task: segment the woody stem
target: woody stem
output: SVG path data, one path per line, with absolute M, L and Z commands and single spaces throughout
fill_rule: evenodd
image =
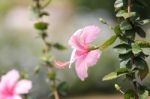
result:
M 131 10 L 131 0 L 128 0 L 128 14 L 130 14 Z

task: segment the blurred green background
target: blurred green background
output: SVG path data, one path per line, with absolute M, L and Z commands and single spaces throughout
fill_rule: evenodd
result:
M 29 78 L 33 80 L 33 89 L 31 93 L 33 99 L 47 99 L 49 91 L 47 84 L 45 80 L 46 72 L 45 73 L 46 68 L 43 67 L 41 71 L 38 75 L 33 75 L 33 71 L 36 66 L 40 64 L 40 59 L 39 59 L 42 55 L 42 48 L 43 44 L 41 40 L 36 36 L 38 36 L 37 32 L 33 28 L 33 24 L 35 20 L 32 18 L 30 10 L 31 0 L 0 0 L 0 62 L 1 72 L 5 72 L 13 68 L 17 68 L 19 70 L 24 71 L 28 73 Z M 87 25 L 98 25 L 102 30 L 98 38 L 94 44 L 98 44 L 103 42 L 114 33 L 108 27 L 104 25 L 99 22 L 99 18 L 101 17 L 108 21 L 108 23 L 114 25 L 115 23 L 114 9 L 113 6 L 114 0 L 52 0 L 52 2 L 46 10 L 52 15 L 44 19 L 50 23 L 49 34 L 49 40 L 52 41 L 59 42 L 65 45 L 68 49 L 61 52 L 53 50 L 52 52 L 56 58 L 64 61 L 68 60 L 71 53 L 71 49 L 68 45 L 68 40 L 71 35 L 78 29 L 83 27 Z M 113 84 L 117 81 L 112 81 L 102 82 L 102 77 L 107 74 L 116 69 L 119 65 L 119 61 L 117 57 L 117 54 L 114 50 L 113 52 L 112 47 L 103 52 L 101 58 L 97 64 L 97 65 L 89 69 L 89 75 L 88 80 L 87 78 L 85 82 L 81 82 L 77 77 L 74 68 L 58 71 L 58 77 L 59 79 L 67 81 L 69 85 L 69 96 L 76 96 L 92 94 L 96 94 L 101 95 L 106 94 L 110 94 L 114 95 L 119 93 L 114 89 Z M 144 8 L 139 8 L 138 11 L 143 17 L 150 18 L 150 0 L 143 0 Z M 142 28 L 144 28 L 148 36 L 147 40 L 150 40 L 150 26 L 149 24 Z M 149 77 L 143 82 L 148 86 L 150 83 L 150 77 Z M 126 85 L 126 81 L 118 80 L 119 84 Z M 146 60 L 150 63 L 150 57 Z M 150 53 L 150 51 L 146 50 L 147 53 Z

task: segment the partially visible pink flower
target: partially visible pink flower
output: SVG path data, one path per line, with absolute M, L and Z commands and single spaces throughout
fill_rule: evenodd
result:
M 20 78 L 18 71 L 16 70 L 12 70 L 10 71 L 5 75 L 1 77 L 0 88 L 0 99 L 22 99 L 21 95 L 24 94 L 30 93 L 29 92 L 29 91 L 32 87 L 32 82 L 28 80 L 20 80 L 19 82 L 19 76 Z
M 96 64 L 100 56 L 101 52 L 100 53 L 99 49 L 91 50 L 89 48 L 90 45 L 89 45 L 98 35 L 100 31 L 100 29 L 96 26 L 87 26 L 87 27 L 77 30 L 70 39 L 69 42 L 69 46 L 70 44 L 73 49 L 72 53 L 69 63 L 69 67 L 71 67 L 71 64 L 75 62 L 75 68 L 78 76 L 82 81 L 86 79 L 85 78 L 89 77 L 88 76 L 87 71 L 88 71 L 88 67 L 90 67 Z M 64 64 L 61 62 L 55 62 L 55 63 L 57 66 L 57 68 L 63 68 L 68 63 L 64 63 Z

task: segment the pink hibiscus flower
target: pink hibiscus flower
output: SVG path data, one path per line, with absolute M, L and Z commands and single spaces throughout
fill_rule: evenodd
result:
M 14 70 L 10 70 L 12 71 L 9 71 L 6 75 L 2 76 L 0 84 L 0 99 L 22 99 L 21 95 L 23 94 L 27 94 L 32 87 L 32 82 L 28 80 L 20 80 L 19 82 L 19 76 L 20 78 L 18 71 Z
M 73 51 L 69 62 L 64 63 L 57 61 L 55 62 L 57 66 L 57 68 L 64 68 L 68 63 L 70 68 L 73 62 L 74 63 L 75 61 L 75 68 L 78 76 L 82 81 L 84 80 L 86 80 L 84 79 L 88 77 L 87 70 L 88 72 L 88 67 L 90 67 L 96 64 L 100 56 L 101 52 L 100 53 L 99 49 L 90 49 L 89 45 L 98 35 L 100 31 L 100 29 L 96 26 L 87 26 L 87 27 L 80 29 L 74 33 L 74 35 L 70 38 L 69 43 L 73 49 Z

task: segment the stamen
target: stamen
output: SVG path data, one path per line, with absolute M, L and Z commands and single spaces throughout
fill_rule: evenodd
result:
M 69 64 L 70 62 L 69 67 L 70 69 L 72 64 L 75 60 L 75 57 L 76 49 L 74 49 L 71 55 L 70 61 Z
M 54 63 L 56 66 L 56 68 L 60 69 L 64 69 L 66 66 L 70 64 L 69 60 L 68 62 L 64 62 L 56 60 L 55 59 Z

